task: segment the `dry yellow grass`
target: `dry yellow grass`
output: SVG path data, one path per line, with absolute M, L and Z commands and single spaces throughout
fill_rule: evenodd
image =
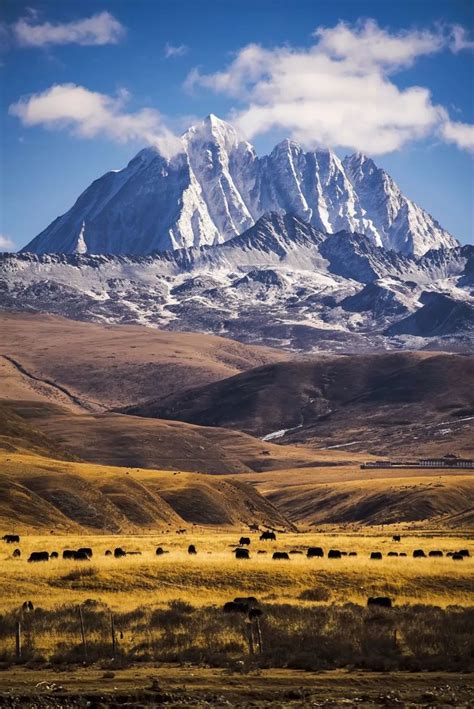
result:
M 238 595 L 255 595 L 270 602 L 298 604 L 309 602 L 300 599 L 301 593 L 310 589 L 321 589 L 327 602 L 343 603 L 349 601 L 365 604 L 369 595 L 391 595 L 398 605 L 406 603 L 425 603 L 445 606 L 453 604 L 471 605 L 473 596 L 473 559 L 457 562 L 448 557 L 419 559 L 410 558 L 414 549 L 453 551 L 470 546 L 467 535 L 430 532 L 404 534 L 400 543 L 391 542 L 391 532 L 298 534 L 290 533 L 278 535 L 277 542 L 260 542 L 257 534 L 251 535 L 251 560 L 235 561 L 232 551 L 241 532 L 195 529 L 186 535 L 166 534 L 118 536 L 59 536 L 55 535 L 27 536 L 21 539 L 22 556 L 20 560 L 11 558 L 12 547 L 2 544 L 0 555 L 0 592 L 2 609 L 12 609 L 25 599 L 31 599 L 35 605 L 50 608 L 62 603 L 80 602 L 90 598 L 101 601 L 118 610 L 127 610 L 146 605 L 158 606 L 178 598 L 196 605 L 220 604 Z M 309 559 L 302 555 L 291 555 L 291 561 L 272 561 L 272 550 L 306 549 L 310 545 L 321 546 L 327 551 L 331 548 L 358 552 L 358 557 L 346 557 L 339 560 Z M 91 562 L 77 562 L 59 559 L 43 563 L 28 564 L 26 560 L 32 550 L 58 551 L 90 545 L 95 553 Z M 104 556 L 105 550 L 121 546 L 127 550 L 140 550 L 143 554 L 119 559 Z M 371 561 L 369 555 L 371 550 L 381 550 L 384 555 L 383 561 Z M 407 558 L 385 556 L 391 549 L 408 552 Z M 196 544 L 198 554 L 194 557 L 187 554 L 188 543 Z M 156 558 L 155 548 L 161 546 L 170 553 Z M 257 555 L 259 549 L 267 550 L 267 555 Z

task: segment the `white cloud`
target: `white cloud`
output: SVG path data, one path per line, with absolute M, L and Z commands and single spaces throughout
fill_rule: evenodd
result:
M 20 18 L 13 26 L 13 32 L 17 41 L 21 46 L 32 47 L 40 47 L 51 45 L 77 44 L 82 45 L 102 45 L 118 43 L 125 33 L 125 28 L 115 17 L 108 12 L 104 11 L 90 17 L 66 23 L 58 23 L 54 24 L 49 22 L 39 23 L 36 14 L 29 13 L 27 17 Z
M 167 43 L 164 48 L 164 54 L 166 58 L 172 58 L 181 56 L 185 55 L 188 51 L 188 47 L 184 44 L 180 45 L 174 45 Z
M 0 251 L 10 251 L 14 249 L 15 245 L 12 239 L 4 234 L 0 234 Z
M 313 35 L 318 39 L 318 50 L 334 58 L 350 60 L 358 66 L 384 66 L 392 69 L 400 67 L 410 66 L 419 56 L 434 53 L 441 50 L 445 44 L 445 39 L 442 34 L 429 31 L 403 31 L 395 34 L 391 34 L 379 27 L 375 20 L 368 20 L 363 23 L 358 23 L 354 29 L 347 24 L 341 21 L 333 28 L 318 27 Z
M 442 134 L 446 141 L 454 143 L 461 149 L 474 151 L 474 125 L 460 122 L 446 121 L 442 126 L 441 130 Z
M 474 41 L 470 40 L 467 35 L 465 28 L 459 25 L 453 25 L 451 28 L 451 40 L 450 47 L 453 52 L 456 53 L 463 50 L 474 50 Z
M 444 32 L 410 31 L 393 34 L 381 29 L 372 19 L 353 27 L 341 22 L 333 28 L 319 28 L 314 32 L 315 42 L 308 50 L 284 46 L 267 50 L 256 44 L 245 46 L 225 70 L 205 75 L 197 69 L 192 70 L 184 85 L 189 89 L 203 87 L 235 98 L 244 107 L 234 109 L 231 118 L 244 135 L 250 139 L 273 128 L 284 129 L 290 137 L 309 147 L 328 146 L 379 154 L 399 149 L 407 142 L 434 134 L 449 120 L 446 109 L 433 103 L 429 89 L 417 86 L 399 88 L 390 77 L 393 73 L 413 64 L 418 57 L 441 51 L 451 41 Z
M 136 112 L 126 112 L 125 107 L 129 96 L 127 91 L 123 90 L 115 97 L 89 90 L 84 87 L 73 84 L 61 84 L 52 86 L 43 92 L 24 97 L 9 107 L 9 114 L 18 117 L 24 126 L 42 126 L 50 129 L 67 128 L 77 135 L 86 138 L 102 135 L 119 142 L 125 142 L 131 140 L 139 140 L 159 148 L 163 154 L 170 156 L 181 149 L 180 141 L 165 125 L 159 112 L 150 108 L 144 108 Z

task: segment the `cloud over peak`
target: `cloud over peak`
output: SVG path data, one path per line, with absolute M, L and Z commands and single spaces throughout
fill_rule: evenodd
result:
M 374 154 L 381 154 L 399 149 L 408 141 L 436 134 L 445 138 L 454 131 L 461 135 L 461 129 L 452 128 L 446 108 L 433 103 L 429 89 L 418 86 L 399 88 L 392 79 L 393 74 L 411 65 L 420 57 L 438 52 L 447 47 L 457 52 L 469 45 L 462 28 L 440 29 L 436 31 L 418 30 L 391 33 L 381 27 L 373 19 L 351 26 L 341 21 L 333 28 L 319 27 L 314 32 L 315 43 L 308 48 L 278 47 L 267 49 L 253 43 L 241 49 L 226 69 L 206 75 L 194 68 L 188 76 L 184 85 L 189 89 L 204 88 L 232 97 L 239 102 L 232 115 L 234 123 L 248 139 L 275 128 L 287 131 L 290 137 L 311 148 L 319 146 L 339 147 Z M 463 138 L 455 141 L 460 147 L 465 136 L 463 131 Z
M 181 149 L 179 141 L 165 125 L 161 115 L 156 109 L 144 108 L 134 112 L 126 111 L 126 104 L 130 94 L 122 89 L 116 97 L 92 91 L 84 87 L 70 83 L 54 85 L 42 92 L 23 97 L 9 107 L 9 114 L 18 117 L 24 126 L 41 126 L 52 129 L 57 128 L 66 128 L 80 137 L 91 138 L 102 135 L 119 142 L 137 140 L 158 147 L 165 156 L 170 156 Z

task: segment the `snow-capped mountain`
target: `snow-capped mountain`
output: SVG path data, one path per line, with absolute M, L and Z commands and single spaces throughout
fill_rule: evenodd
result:
M 0 308 L 37 310 L 85 320 L 112 323 L 136 323 L 164 329 L 201 331 L 225 335 L 245 342 L 264 343 L 299 351 L 366 351 L 375 349 L 436 347 L 444 350 L 471 347 L 474 330 L 474 247 L 468 246 L 431 250 L 421 257 L 401 254 L 374 244 L 372 237 L 345 231 L 327 235 L 302 219 L 292 214 L 271 213 L 263 216 L 245 232 L 222 243 L 160 252 L 143 256 L 72 254 L 0 254 Z
M 305 151 L 296 143 L 286 140 L 278 144 L 268 156 L 258 157 L 253 146 L 241 139 L 231 125 L 210 114 L 203 122 L 188 129 L 181 138 L 182 151 L 167 159 L 155 148 L 145 148 L 122 170 L 109 172 L 89 186 L 69 211 L 57 219 L 27 245 L 22 251 L 37 253 L 74 253 L 143 255 L 159 251 L 219 244 L 240 235 L 256 223 L 267 212 L 292 213 L 322 232 L 335 233 L 342 230 L 366 235 L 374 245 L 408 255 L 420 256 L 430 249 L 451 248 L 458 243 L 430 215 L 404 196 L 389 175 L 362 154 L 353 155 L 342 161 L 330 150 Z

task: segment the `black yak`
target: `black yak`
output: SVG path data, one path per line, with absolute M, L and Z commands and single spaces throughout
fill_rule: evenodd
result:
M 48 561 L 49 559 L 49 553 L 46 551 L 40 551 L 38 552 L 32 552 L 28 558 L 28 562 L 33 562 Z
M 367 606 L 375 606 L 387 608 L 392 608 L 392 600 L 388 597 L 369 597 L 367 602 Z

